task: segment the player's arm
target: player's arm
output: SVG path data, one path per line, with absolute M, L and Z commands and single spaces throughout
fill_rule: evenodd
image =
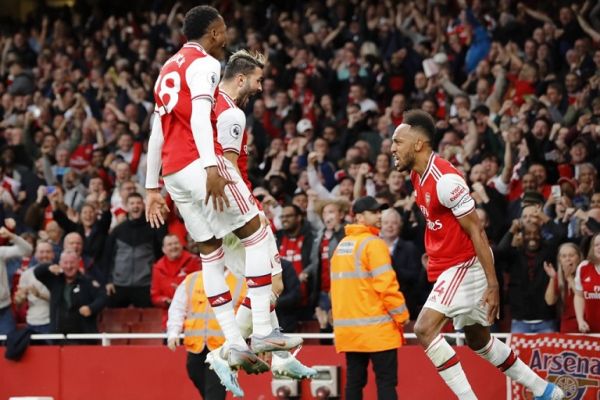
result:
M 241 178 L 241 173 L 239 169 L 238 162 L 239 155 L 241 151 L 243 135 L 243 131 L 245 126 L 245 116 L 242 110 L 238 108 L 230 108 L 221 113 L 217 120 L 217 134 L 218 140 L 222 147 L 224 152 L 224 157 L 232 163 Z
M 224 205 L 229 208 L 229 203 L 223 189 L 229 182 L 219 175 L 217 168 L 217 158 L 215 152 L 213 129 L 210 117 L 214 100 L 214 92 L 220 78 L 220 64 L 217 60 L 205 57 L 192 62 L 186 71 L 186 81 L 190 90 L 192 106 L 190 124 L 195 143 L 200 157 L 200 161 L 207 174 L 206 196 L 205 205 L 213 197 L 213 207 L 217 210 L 222 211 Z
M 437 191 L 438 197 L 441 203 L 452 211 L 453 215 L 456 217 L 462 228 L 470 238 L 473 244 L 477 257 L 483 268 L 486 276 L 488 286 L 482 300 L 488 304 L 488 319 L 491 324 L 498 315 L 499 305 L 499 286 L 496 275 L 493 257 L 486 234 L 475 210 L 475 203 L 473 199 L 470 195 L 470 191 L 467 184 L 461 176 L 454 174 L 444 174 L 437 183 Z
M 186 288 L 185 279 L 177 288 L 168 310 L 167 331 L 167 336 L 168 346 L 171 350 L 175 350 L 175 348 L 179 343 L 178 335 L 182 332 L 187 310 L 188 298 Z
M 161 157 L 164 140 L 160 115 L 155 111 L 152 122 L 152 127 L 148 145 L 147 160 L 146 183 L 146 219 L 152 227 L 157 228 L 165 223 L 163 213 L 169 211 L 163 198 L 160 193 L 159 180 L 161 165 Z

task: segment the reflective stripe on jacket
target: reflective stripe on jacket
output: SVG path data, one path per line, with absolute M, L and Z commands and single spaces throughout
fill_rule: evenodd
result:
M 184 345 L 187 351 L 194 353 L 199 353 L 203 351 L 205 343 L 210 351 L 222 345 L 226 341 L 206 296 L 201 271 L 187 276 L 184 282 L 188 300 L 186 316 L 184 324 Z M 239 306 L 246 295 L 247 288 L 244 279 L 236 278 L 234 274 L 230 273 L 226 276 L 226 281 L 231 292 L 235 311 Z
M 367 226 L 354 224 L 345 227 L 346 236 L 337 247 L 331 261 L 331 296 L 336 352 L 377 352 L 400 347 L 403 342 L 402 325 L 410 317 L 394 271 L 392 267 L 389 251 L 384 241 L 377 236 L 378 230 Z

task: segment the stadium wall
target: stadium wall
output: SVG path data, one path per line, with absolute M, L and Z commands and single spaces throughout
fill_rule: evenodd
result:
M 180 400 L 199 399 L 199 395 L 187 377 L 185 369 L 185 351 L 180 348 L 175 354 L 163 346 L 116 346 L 34 346 L 29 348 L 20 362 L 12 362 L 3 358 L 0 362 L 0 399 L 6 399 L 12 396 L 51 396 L 58 400 L 105 400 L 109 399 Z M 448 399 L 453 397 L 419 346 L 405 346 L 399 350 L 399 398 L 410 399 Z M 506 400 L 506 381 L 502 374 L 466 348 L 460 346 L 457 350 L 472 385 L 479 398 L 491 400 Z M 340 365 L 344 371 L 344 357 L 336 353 L 332 346 L 307 346 L 303 347 L 298 357 L 308 365 Z M 271 399 L 271 374 L 250 377 L 240 373 L 240 383 L 246 393 L 245 399 Z M 376 391 L 373 374 L 370 370 L 364 399 L 376 399 Z M 302 399 L 311 399 L 309 383 L 305 379 L 301 384 Z

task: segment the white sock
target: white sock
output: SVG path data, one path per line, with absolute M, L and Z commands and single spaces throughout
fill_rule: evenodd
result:
M 252 332 L 252 314 L 248 297 L 246 297 L 241 305 L 238 309 L 236 315 L 236 321 L 241 333 L 242 337 L 246 340 Z
M 457 354 L 442 336 L 439 334 L 425 351 L 427 355 L 436 367 L 440 375 L 449 387 L 457 396 L 460 400 L 466 400 L 477 399 L 472 389 L 460 364 Z
M 486 346 L 476 352 L 477 354 L 491 363 L 513 380 L 521 384 L 533 392 L 534 396 L 541 396 L 544 392 L 548 383 L 540 377 L 516 356 L 514 352 L 507 345 L 496 338 L 492 337 Z
M 227 342 L 246 348 L 247 346 L 236 323 L 233 307 L 232 297 L 226 282 L 224 274 L 224 253 L 221 246 L 219 249 L 207 255 L 201 254 L 204 290 L 213 311 Z
M 261 336 L 269 334 L 272 330 L 270 316 L 270 299 L 272 287 L 271 282 L 271 270 L 269 252 L 269 244 L 267 238 L 267 232 L 265 228 L 261 226 L 255 233 L 242 240 L 245 249 L 246 257 L 245 275 L 248 288 L 248 293 L 247 297 L 251 299 L 252 323 L 253 333 L 257 334 Z

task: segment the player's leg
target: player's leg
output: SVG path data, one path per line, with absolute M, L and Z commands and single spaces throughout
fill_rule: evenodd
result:
M 461 399 L 476 399 L 460 363 L 458 356 L 454 350 L 440 333 L 443 326 L 447 323 L 448 319 L 443 313 L 430 308 L 424 307 L 419 315 L 415 324 L 414 331 L 427 356 L 432 362 L 440 375 L 453 392 Z
M 464 287 L 463 281 L 468 270 L 465 268 L 453 267 L 440 274 L 415 324 L 414 330 L 427 355 L 436 367 L 440 375 L 453 392 L 461 399 L 472 399 L 476 398 L 463 370 L 457 354 L 440 333 L 441 329 L 456 312 L 460 312 L 461 303 L 465 297 L 461 294 Z
M 363 389 L 367 382 L 367 369 L 369 361 L 369 353 L 353 352 L 345 352 L 347 368 L 346 369 L 346 386 L 345 388 L 346 400 L 362 400 L 363 396 Z
M 478 324 L 463 327 L 468 346 L 480 356 L 488 361 L 513 380 L 521 384 L 530 390 L 538 399 L 560 399 L 565 398 L 562 390 L 551 383 L 545 381 L 532 370 L 521 360 L 517 357 L 512 349 L 504 343 L 496 338 L 490 335 L 489 327 Z
M 371 358 L 376 379 L 378 398 L 394 400 L 398 398 L 396 389 L 398 382 L 398 375 L 397 348 L 385 351 L 371 353 Z

